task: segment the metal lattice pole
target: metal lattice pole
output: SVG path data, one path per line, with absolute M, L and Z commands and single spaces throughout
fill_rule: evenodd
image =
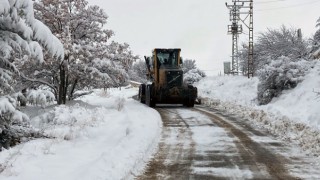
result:
M 248 78 L 253 77 L 254 71 L 254 61 L 253 52 L 254 48 L 253 43 L 253 0 L 250 0 L 250 4 L 249 9 L 250 7 L 249 14 L 249 41 L 248 58 Z
M 238 51 L 238 35 L 242 33 L 242 28 L 241 24 L 237 23 L 240 21 L 249 29 L 249 46 L 248 51 L 247 74 L 249 78 L 253 77 L 254 71 L 254 64 L 253 49 L 254 45 L 253 38 L 253 0 L 232 0 L 233 4 L 231 5 L 226 4 L 226 5 L 230 10 L 230 20 L 233 24 L 228 26 L 228 34 L 230 34 L 233 36 L 232 41 L 232 69 L 231 73 L 236 74 L 240 73 L 239 72 Z M 249 9 L 249 11 L 247 12 L 241 12 L 240 9 Z M 246 15 L 246 16 L 243 20 L 240 16 L 240 15 Z M 249 18 L 249 23 L 245 21 Z M 249 7 L 248 5 L 244 6 L 248 3 L 249 3 Z
M 234 75 L 238 75 L 239 71 L 239 66 L 238 51 L 238 34 L 232 34 L 232 72 Z
M 232 36 L 232 54 L 231 59 L 232 57 L 232 63 L 231 61 L 232 67 L 231 72 L 234 76 L 235 75 L 239 74 L 239 69 L 238 50 L 238 37 L 242 32 L 242 26 L 238 24 L 238 23 L 240 19 L 240 10 L 243 5 L 244 4 L 239 4 L 235 2 L 233 2 L 233 5 L 228 5 L 226 2 L 226 6 L 230 9 L 230 21 L 233 23 L 230 25 L 228 25 L 228 34 L 231 34 Z

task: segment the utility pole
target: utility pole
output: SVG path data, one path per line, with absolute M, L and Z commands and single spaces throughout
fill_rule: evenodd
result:
M 228 25 L 228 34 L 232 35 L 232 54 L 231 58 L 232 58 L 231 66 L 232 66 L 230 74 L 237 75 L 239 74 L 239 68 L 238 49 L 238 38 L 240 33 L 241 35 L 242 31 L 242 25 L 239 25 L 238 23 L 240 19 L 240 9 L 242 8 L 243 4 L 238 4 L 237 2 L 233 2 L 233 5 L 229 5 L 226 3 L 227 8 L 230 10 L 230 21 L 233 23 L 230 25 Z
M 253 50 L 253 19 L 253 0 L 250 0 L 249 11 L 249 41 L 248 58 L 248 78 L 253 77 L 254 71 L 254 67 Z
M 238 35 L 242 33 L 242 26 L 238 24 L 240 20 L 249 30 L 249 40 L 248 53 L 247 72 L 248 78 L 253 77 L 254 72 L 254 68 L 253 47 L 254 49 L 253 42 L 253 0 L 232 0 L 233 4 L 229 5 L 226 3 L 227 8 L 230 10 L 230 20 L 232 23 L 232 25 L 228 25 L 228 33 L 233 35 L 232 36 L 232 70 L 234 74 L 238 74 L 239 72 L 238 51 Z M 249 9 L 249 11 L 240 11 L 240 9 Z M 246 15 L 243 19 L 241 15 Z M 247 22 L 248 20 L 247 19 L 249 18 L 249 22 Z

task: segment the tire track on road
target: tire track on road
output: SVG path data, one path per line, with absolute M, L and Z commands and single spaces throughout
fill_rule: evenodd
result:
M 238 138 L 240 142 L 236 143 L 236 144 L 242 158 L 243 164 L 249 166 L 254 173 L 255 179 L 264 178 L 260 176 L 262 171 L 262 174 L 265 167 L 272 179 L 285 179 L 283 180 L 292 179 L 299 179 L 290 175 L 284 165 L 288 161 L 284 157 L 278 156 L 274 154 L 262 146 L 258 143 L 254 141 L 244 132 L 233 125 L 212 112 L 208 112 L 207 110 L 203 110 L 198 108 L 192 110 L 202 113 L 210 117 L 213 122 L 222 127 Z M 258 175 L 257 172 L 261 172 Z
M 140 180 L 147 179 L 188 179 L 189 174 L 192 161 L 192 154 L 194 154 L 194 147 L 195 145 L 192 139 L 192 133 L 189 128 L 189 125 L 176 113 L 172 111 L 162 108 L 157 108 L 162 118 L 163 122 L 163 133 L 162 138 L 159 145 L 159 150 L 153 159 L 147 166 L 146 170 L 143 175 L 136 177 Z

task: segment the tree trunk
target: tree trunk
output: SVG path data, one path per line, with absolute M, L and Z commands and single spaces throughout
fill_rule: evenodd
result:
M 66 100 L 67 86 L 67 74 L 66 76 L 67 72 L 64 64 L 63 62 L 60 66 L 60 80 L 58 96 L 58 102 L 59 106 L 61 104 L 66 104 Z
M 23 89 L 21 92 L 25 98 L 26 99 L 22 98 L 24 99 L 20 98 L 19 101 L 20 99 L 20 106 L 24 106 L 25 107 L 27 103 L 26 96 L 27 98 L 26 91 L 27 93 L 27 89 Z
M 69 83 L 69 76 L 67 71 L 65 71 L 66 73 L 66 78 L 64 86 L 63 99 L 65 105 L 67 98 L 68 87 Z
M 68 79 L 68 69 L 67 64 L 69 57 L 69 55 L 65 55 L 64 61 L 61 63 L 59 68 L 60 72 L 60 80 L 58 96 L 58 104 L 66 104 L 67 95 Z
M 58 101 L 59 106 L 61 104 L 65 104 L 65 102 L 63 100 L 63 95 L 65 91 L 64 89 L 65 87 L 65 71 L 62 63 L 60 66 L 60 79 L 59 90 L 58 94 L 59 92 L 58 98 L 59 96 Z
M 72 86 L 72 88 L 70 92 L 69 99 L 70 100 L 72 100 L 75 89 L 76 85 L 77 85 L 78 79 L 76 79 Z

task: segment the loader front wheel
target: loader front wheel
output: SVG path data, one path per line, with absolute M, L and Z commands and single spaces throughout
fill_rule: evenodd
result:
M 189 107 L 194 107 L 194 103 L 195 104 L 193 99 L 190 97 L 186 97 L 184 104 L 184 106 Z
M 145 84 L 141 84 L 139 87 L 139 99 L 141 103 L 145 103 L 146 99 L 146 85 Z
M 145 101 L 147 106 L 151 107 L 155 107 L 155 100 L 152 93 L 153 89 L 153 86 L 151 85 L 147 85 L 146 88 L 146 94 L 145 98 L 146 97 Z

